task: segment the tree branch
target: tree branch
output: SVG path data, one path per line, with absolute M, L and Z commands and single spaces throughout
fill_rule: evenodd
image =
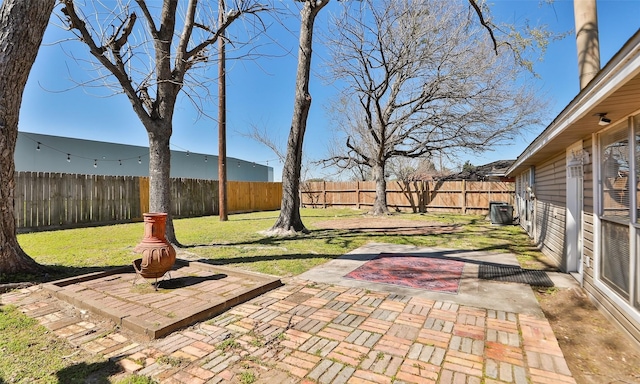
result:
M 69 29 L 78 31 L 79 37 L 89 48 L 90 52 L 118 81 L 124 92 L 128 97 L 132 103 L 134 110 L 141 120 L 145 121 L 151 117 L 145 109 L 142 100 L 138 97 L 126 71 L 119 51 L 126 42 L 126 38 L 130 35 L 132 26 L 135 22 L 135 17 L 132 13 L 127 19 L 126 25 L 123 29 L 124 42 L 112 36 L 112 45 L 109 50 L 105 47 L 96 43 L 88 29 L 86 24 L 78 15 L 72 0 L 62 0 L 63 7 L 61 11 L 66 16 Z M 114 57 L 115 63 L 110 60 L 105 54 L 108 50 Z
M 494 25 L 491 23 L 485 20 L 482 10 L 475 0 L 468 0 L 470 4 L 475 11 L 479 19 L 481 25 L 485 27 L 490 35 L 496 55 L 498 55 L 498 51 L 497 47 L 498 45 L 493 31 Z
M 145 0 L 135 0 L 138 5 L 141 9 L 150 29 L 150 32 L 153 38 L 156 39 L 158 38 L 158 31 L 157 27 L 156 27 L 152 16 L 148 8 Z
M 137 17 L 135 13 L 131 13 L 123 23 L 118 27 L 114 33 L 109 39 L 107 43 L 111 50 L 119 53 L 123 46 L 128 42 L 128 38 L 132 31 L 136 21 Z M 118 33 L 122 30 L 122 33 L 120 37 L 117 37 Z

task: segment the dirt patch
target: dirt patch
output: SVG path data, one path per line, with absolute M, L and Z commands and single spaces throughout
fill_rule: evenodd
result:
M 331 220 L 315 223 L 314 226 L 323 229 L 331 229 L 346 230 L 371 233 L 403 235 L 423 235 L 449 233 L 457 232 L 462 230 L 462 226 L 454 224 L 446 224 L 434 222 L 407 220 L 384 217 L 363 217 L 361 218 L 356 218 L 336 220 Z
M 544 313 L 551 325 L 570 369 L 575 379 L 578 384 L 625 383 L 640 383 L 640 351 L 630 338 L 614 325 L 595 307 L 580 289 L 552 289 L 537 291 L 536 295 Z

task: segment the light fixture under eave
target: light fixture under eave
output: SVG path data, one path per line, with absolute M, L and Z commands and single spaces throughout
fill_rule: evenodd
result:
M 598 124 L 601 126 L 605 126 L 610 124 L 612 120 L 606 117 L 607 113 L 596 113 L 595 116 L 600 116 Z
M 583 150 L 576 151 L 572 151 L 571 156 L 567 160 L 567 177 L 572 178 L 583 178 L 583 165 L 590 163 L 589 157 L 589 153 Z

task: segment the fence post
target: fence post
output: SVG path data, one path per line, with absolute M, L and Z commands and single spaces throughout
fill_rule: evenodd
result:
M 461 193 L 462 203 L 462 214 L 466 214 L 466 204 L 467 198 L 466 193 L 467 195 L 466 186 L 466 180 L 462 180 L 462 189 Z
M 429 204 L 430 204 L 430 186 L 431 182 L 429 181 L 425 181 L 424 195 L 425 212 L 427 212 Z
M 359 209 L 360 209 L 360 186 L 359 181 L 356 181 L 356 208 Z
M 418 202 L 419 211 L 420 213 L 424 213 L 425 212 L 424 199 L 424 192 L 425 182 L 420 180 L 419 184 L 416 184 L 416 191 Z
M 322 190 L 323 194 L 323 208 L 327 209 L 326 208 L 326 181 L 323 181 L 322 186 L 323 186 Z
M 137 214 L 136 218 L 140 220 L 143 216 L 143 214 L 149 211 L 150 202 L 149 189 L 149 177 L 138 177 L 139 186 L 140 206 L 140 210 Z

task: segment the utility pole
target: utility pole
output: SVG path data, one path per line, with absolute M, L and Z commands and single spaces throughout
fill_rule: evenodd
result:
M 218 72 L 219 79 L 218 84 L 218 141 L 219 145 L 218 152 L 219 197 L 219 217 L 220 221 L 228 221 L 227 208 L 227 179 L 226 156 L 226 76 L 225 53 L 225 31 L 218 37 L 218 47 L 219 51 L 218 58 L 219 61 Z M 219 17 L 218 15 L 219 29 L 225 21 L 226 8 L 224 0 L 219 0 Z
M 574 12 L 576 35 L 576 44 L 577 48 L 580 89 L 585 88 L 592 79 L 596 76 L 600 69 L 600 59 L 599 38 L 596 0 L 574 0 Z

